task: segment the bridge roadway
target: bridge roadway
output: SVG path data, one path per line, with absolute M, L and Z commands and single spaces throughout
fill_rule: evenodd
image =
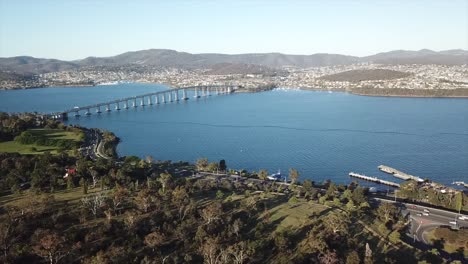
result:
M 101 107 L 105 107 L 105 112 L 110 112 L 113 105 L 115 110 L 121 110 L 120 105 L 123 102 L 123 108 L 127 109 L 131 107 L 138 107 L 138 99 L 140 102 L 140 106 L 150 105 L 170 102 L 182 100 L 188 100 L 187 94 L 187 90 L 195 90 L 195 98 L 198 98 L 211 95 L 210 92 L 213 92 L 218 95 L 221 94 L 227 94 L 231 93 L 237 89 L 237 86 L 229 85 L 212 85 L 208 86 L 193 86 L 176 88 L 129 97 L 85 106 L 79 106 L 59 112 L 50 114 L 51 117 L 55 119 L 67 119 L 69 113 L 75 113 L 75 116 L 80 116 L 80 111 L 86 111 L 84 115 L 91 115 L 91 109 L 95 109 L 97 114 L 101 113 Z M 179 97 L 179 92 L 182 91 L 182 98 Z M 130 102 L 134 103 L 130 107 Z M 145 104 L 145 99 L 147 100 L 147 104 Z

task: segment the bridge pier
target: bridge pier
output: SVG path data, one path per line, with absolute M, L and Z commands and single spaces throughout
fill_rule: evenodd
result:
M 193 97 L 197 98 L 201 98 L 200 97 L 198 93 L 198 88 L 195 88 L 195 96 Z
M 205 97 L 206 95 L 206 90 L 205 92 L 206 87 L 202 87 L 202 96 Z
M 75 112 L 75 117 L 80 117 L 79 111 L 77 109 Z
M 188 100 L 187 93 L 186 94 L 186 89 L 181 90 L 183 91 L 183 98 L 181 99 L 185 100 Z
M 91 115 L 90 109 L 88 107 L 87 110 L 85 114 L 86 115 L 88 116 Z
M 179 101 L 179 93 L 177 89 L 175 92 L 175 101 Z
M 172 97 L 172 93 L 170 92 L 168 93 L 169 99 L 168 97 L 169 101 L 169 102 L 173 102 Z
M 96 113 L 99 114 L 101 113 L 101 110 L 99 105 L 96 110 Z
M 136 108 L 137 107 L 136 98 L 134 98 L 133 101 L 133 107 Z
M 111 111 L 110 106 L 108 103 L 106 106 L 106 112 L 110 112 Z
M 129 108 L 128 105 L 128 101 L 124 101 L 124 109 L 128 109 Z
M 220 88 L 216 87 L 216 95 L 219 95 L 219 89 Z
M 155 96 L 155 104 L 159 104 L 159 97 L 157 93 Z
M 119 102 L 116 102 L 116 105 L 115 110 L 119 111 L 120 109 L 121 111 L 119 104 Z
M 145 106 L 144 99 L 144 97 L 142 97 L 140 101 L 140 105 L 143 106 Z
M 148 105 L 153 105 L 152 101 L 152 97 L 150 95 L 148 98 Z
M 211 96 L 210 92 L 210 88 L 207 87 L 207 90 L 206 88 L 207 92 L 206 96 Z

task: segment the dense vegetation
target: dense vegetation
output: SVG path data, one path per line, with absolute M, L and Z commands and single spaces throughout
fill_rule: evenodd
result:
M 465 210 L 463 211 L 468 211 L 468 196 L 462 191 L 457 191 L 436 183 L 424 182 L 408 181 L 401 184 L 400 190 L 398 193 L 398 197 L 405 198 L 411 201 L 420 202 L 442 207 L 458 211 Z
M 403 78 L 410 76 L 412 74 L 408 73 L 399 71 L 384 69 L 366 69 L 362 70 L 352 70 L 338 73 L 324 76 L 320 77 L 319 79 L 331 81 L 336 81 L 341 82 L 345 81 L 352 82 L 366 81 L 375 80 L 387 80 Z

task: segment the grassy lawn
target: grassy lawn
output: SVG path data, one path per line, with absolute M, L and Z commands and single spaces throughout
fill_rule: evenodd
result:
M 34 144 L 26 144 L 24 145 L 14 141 L 8 141 L 6 142 L 0 142 L 0 152 L 7 152 L 11 153 L 16 152 L 22 154 L 41 154 L 47 151 L 51 152 L 53 154 L 57 154 L 58 147 L 52 146 L 41 146 Z M 81 133 L 70 132 L 57 129 L 30 129 L 29 132 L 36 136 L 43 136 L 49 138 L 70 140 L 79 141 L 81 137 Z M 37 149 L 34 152 L 33 148 Z
M 77 187 L 69 190 L 62 190 L 52 193 L 56 202 L 78 203 L 82 197 L 95 193 L 102 191 L 100 188 L 88 189 L 88 194 L 86 195 L 83 194 L 83 187 Z M 20 194 L 13 194 L 2 196 L 0 196 L 0 206 L 15 206 L 22 207 L 28 203 L 28 199 L 32 196 L 31 195 L 28 190 Z M 109 192 L 108 190 L 104 192 Z
M 437 240 L 442 239 L 443 241 L 443 250 L 449 253 L 455 253 L 461 249 L 463 249 L 464 258 L 468 258 L 468 249 L 466 246 L 468 243 L 467 241 L 468 237 L 468 230 L 462 229 L 457 231 L 451 230 L 446 230 L 445 235 L 439 236 L 437 230 L 443 228 L 437 228 L 427 233 L 427 237 L 429 241 L 434 242 Z M 452 237 L 450 240 L 449 236 Z M 447 229 L 449 228 L 444 228 Z M 443 232 L 438 232 L 441 233 Z
M 327 207 L 317 203 L 300 200 L 295 204 L 290 204 L 286 202 L 280 204 L 268 210 L 270 215 L 270 221 L 274 222 L 278 221 L 279 223 L 276 229 L 278 232 L 287 227 L 300 227 L 310 220 L 309 219 L 310 215 L 314 212 L 318 214 L 327 209 Z M 264 217 L 266 213 L 262 213 L 262 217 Z

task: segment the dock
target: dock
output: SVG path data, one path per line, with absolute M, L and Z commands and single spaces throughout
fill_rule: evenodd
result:
M 413 175 L 408 174 L 393 168 L 384 165 L 380 165 L 379 167 L 378 165 L 378 169 L 386 173 L 391 174 L 395 177 L 396 177 L 403 180 L 412 180 L 420 182 L 421 182 L 425 181 L 421 178 Z
M 350 172 L 349 175 L 350 177 L 354 177 L 360 179 L 373 182 L 390 186 L 399 188 L 400 186 L 400 184 L 393 182 L 388 181 L 379 179 L 380 178 L 368 176 L 352 172 Z
M 468 188 L 468 183 L 466 183 L 462 181 L 456 181 L 451 184 L 453 184 L 459 186 L 465 186 L 463 187 Z

